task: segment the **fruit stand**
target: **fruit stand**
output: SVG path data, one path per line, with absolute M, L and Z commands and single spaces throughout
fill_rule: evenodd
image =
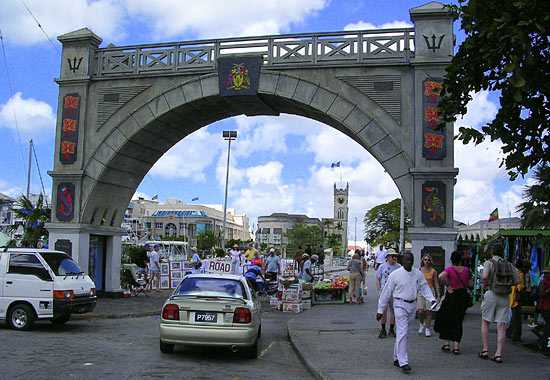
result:
M 347 291 L 348 287 L 348 277 L 335 277 L 331 278 L 328 278 L 315 284 L 313 288 L 312 303 L 313 305 L 324 304 L 342 304 L 346 302 Z

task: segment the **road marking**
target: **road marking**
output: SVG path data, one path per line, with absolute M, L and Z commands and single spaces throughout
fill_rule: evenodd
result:
M 259 358 L 263 357 L 267 352 L 268 351 L 269 351 L 276 342 L 274 341 L 270 343 L 266 349 L 262 350 L 259 356 Z

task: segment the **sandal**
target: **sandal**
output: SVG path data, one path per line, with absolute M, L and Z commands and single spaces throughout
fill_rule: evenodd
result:
M 491 360 L 497 363 L 501 364 L 502 362 L 502 357 L 500 356 L 495 356 L 491 358 Z
M 441 347 L 441 350 L 445 352 L 450 352 L 450 345 L 446 344 L 445 345 Z
M 482 351 L 478 353 L 478 357 L 484 360 L 487 360 L 489 357 L 488 352 L 489 351 L 485 350 L 483 351 Z
M 453 354 L 455 355 L 459 355 L 460 353 L 460 352 L 458 348 L 454 348 L 456 349 L 453 349 Z

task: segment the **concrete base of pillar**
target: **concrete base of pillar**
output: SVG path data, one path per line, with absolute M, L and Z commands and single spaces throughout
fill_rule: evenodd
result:
M 96 283 L 97 289 L 106 294 L 122 294 L 120 283 L 121 253 L 121 238 L 123 230 L 119 228 L 92 225 L 88 224 L 62 223 L 47 223 L 46 228 L 49 232 L 49 248 L 63 251 L 70 255 L 79 265 L 84 272 L 91 275 L 90 260 L 91 236 L 99 237 L 104 240 L 104 249 L 103 256 L 105 272 L 103 281 L 100 285 Z
M 414 254 L 415 262 L 414 266 L 419 268 L 422 254 L 430 254 L 434 261 L 434 267 L 439 273 L 444 268 L 450 265 L 450 256 L 455 247 L 456 236 L 458 235 L 458 229 L 452 228 L 435 228 L 410 228 L 408 231 L 410 235 L 412 243 L 412 253 Z

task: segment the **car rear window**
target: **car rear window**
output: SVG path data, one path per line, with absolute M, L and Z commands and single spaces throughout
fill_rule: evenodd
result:
M 174 295 L 214 296 L 241 298 L 246 298 L 246 294 L 243 285 L 240 281 L 220 278 L 209 278 L 191 277 L 183 280 L 175 290 Z

